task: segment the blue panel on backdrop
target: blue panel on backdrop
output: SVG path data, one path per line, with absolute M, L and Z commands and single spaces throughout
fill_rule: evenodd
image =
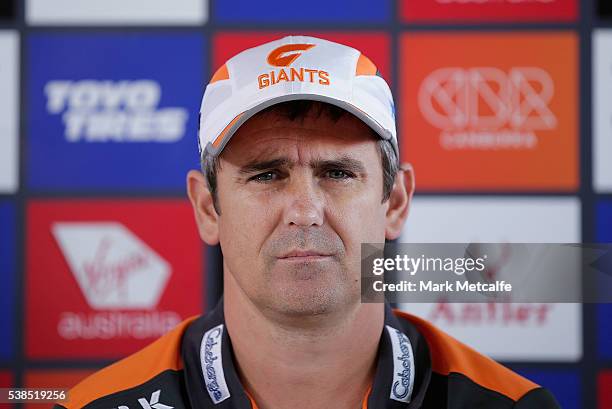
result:
M 0 288 L 2 292 L 0 299 L 0 335 L 0 360 L 9 360 L 13 354 L 14 332 L 15 297 L 16 247 L 16 215 L 15 208 L 13 203 L 2 201 L 0 204 Z
M 597 306 L 598 324 L 598 342 L 600 355 L 604 358 L 608 359 L 612 359 L 612 304 L 602 304 Z M 597 208 L 597 242 L 612 243 L 612 201 L 603 201 L 598 203 Z
M 28 179 L 29 187 L 38 190 L 179 190 L 183 191 L 186 170 L 198 167 L 197 138 L 197 119 L 203 87 L 204 55 L 204 42 L 201 34 L 49 34 L 30 35 L 28 42 Z
M 350 22 L 380 23 L 389 21 L 391 14 L 391 0 L 385 0 L 374 1 L 368 0 L 338 0 L 334 1 L 320 0 L 312 0 L 304 3 L 298 8 L 295 3 L 289 3 L 283 0 L 245 0 L 223 1 L 219 0 L 214 3 L 214 14 L 217 19 L 223 22 L 233 23 L 252 22 L 274 23 L 278 24 L 300 22 L 319 23 L 335 22 L 337 23 Z
M 570 371 L 547 371 L 530 369 L 526 370 L 516 370 L 521 375 L 546 388 L 553 394 L 563 409 L 577 409 L 581 407 L 581 397 L 582 389 L 581 380 L 577 373 Z

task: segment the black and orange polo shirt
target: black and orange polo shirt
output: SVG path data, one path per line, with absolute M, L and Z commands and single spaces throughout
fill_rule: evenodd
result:
M 560 407 L 549 392 L 451 337 L 424 320 L 390 308 L 387 304 L 385 308 L 385 326 L 380 340 L 374 379 L 362 402 L 362 409 L 485 409 L 550 409 Z M 231 343 L 224 319 L 222 299 L 215 309 L 205 315 L 184 321 L 171 331 L 144 349 L 92 375 L 69 391 L 69 401 L 55 408 L 120 409 L 257 409 L 257 404 L 243 387 L 236 370 Z M 334 403 L 330 402 L 329 408 L 334 408 Z

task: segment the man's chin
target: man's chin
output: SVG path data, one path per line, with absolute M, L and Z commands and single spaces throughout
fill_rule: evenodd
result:
M 338 279 L 342 273 L 336 260 L 332 257 L 323 257 L 323 258 L 311 260 L 305 260 L 305 258 L 300 258 L 282 259 L 278 260 L 272 270 L 273 275 L 282 280 L 301 282 L 302 281 L 322 281 L 324 280 L 333 281 Z
M 312 282 L 305 281 L 305 282 L 296 283 L 292 288 L 283 288 L 270 295 L 268 305 L 273 310 L 277 313 L 288 318 L 299 318 L 314 317 L 333 314 L 347 307 L 347 305 L 353 303 L 355 298 L 350 296 L 347 291 L 343 291 L 336 283 L 336 287 L 327 285 L 320 287 L 313 286 Z

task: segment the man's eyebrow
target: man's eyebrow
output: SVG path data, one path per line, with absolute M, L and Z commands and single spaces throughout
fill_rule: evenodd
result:
M 366 166 L 359 160 L 346 156 L 342 156 L 335 159 L 313 159 L 309 164 L 312 169 L 322 169 L 339 168 L 350 171 L 354 173 L 366 173 Z M 255 160 L 239 168 L 239 173 L 244 174 L 248 174 L 276 168 L 289 168 L 293 167 L 294 163 L 291 159 L 284 157 L 267 160 Z
M 354 173 L 366 173 L 366 168 L 362 161 L 352 158 L 348 156 L 342 156 L 336 159 L 319 159 L 311 161 L 310 165 L 312 169 L 320 168 L 318 169 L 324 168 L 322 169 L 338 168 L 350 171 Z
M 248 174 L 262 171 L 267 170 L 272 168 L 291 167 L 293 162 L 289 160 L 289 158 L 282 157 L 269 160 L 255 160 L 246 164 L 239 169 L 239 173 L 244 174 Z

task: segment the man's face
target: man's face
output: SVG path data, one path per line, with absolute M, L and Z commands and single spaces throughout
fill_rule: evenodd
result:
M 273 113 L 268 113 L 250 119 L 239 129 L 221 155 L 221 166 L 217 175 L 219 218 L 219 239 L 224 257 L 225 274 L 231 274 L 240 291 L 259 307 L 290 315 L 308 315 L 326 313 L 360 301 L 360 245 L 366 242 L 384 242 L 387 203 L 382 203 L 383 179 L 379 149 L 371 130 L 362 122 L 351 115 L 345 115 L 336 122 L 324 115 L 312 115 L 293 121 Z

